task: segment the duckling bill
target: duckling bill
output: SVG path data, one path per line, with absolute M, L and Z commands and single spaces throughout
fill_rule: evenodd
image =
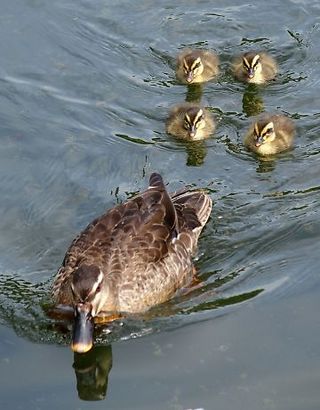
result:
M 106 322 L 123 314 L 143 313 L 155 305 L 162 303 L 172 297 L 177 290 L 188 285 L 193 279 L 193 267 L 192 258 L 199 236 L 211 213 L 212 201 L 206 193 L 200 190 L 192 191 L 185 190 L 170 195 L 167 191 L 160 175 L 154 172 L 150 177 L 148 189 L 126 202 L 111 209 L 90 223 L 84 231 L 74 239 L 66 253 L 64 260 L 54 280 L 52 291 L 53 300 L 57 309 L 71 308 L 74 312 L 74 321 L 71 348 L 78 353 L 84 353 L 90 350 L 93 345 L 94 322 L 102 320 Z
M 246 135 L 244 141 L 244 143 L 248 149 L 260 155 L 273 155 L 281 152 L 287 150 L 292 147 L 295 133 L 295 126 L 292 120 L 284 115 L 276 114 L 270 114 L 264 113 L 254 121 Z

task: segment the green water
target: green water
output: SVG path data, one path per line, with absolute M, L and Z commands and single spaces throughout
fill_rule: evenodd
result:
M 8 409 L 222 409 L 318 409 L 320 405 L 319 311 L 320 165 L 320 113 L 318 99 L 320 88 L 319 3 L 315 1 L 278 1 L 245 3 L 226 1 L 117 1 L 19 1 L 1 2 L 0 126 L 0 212 L 0 407 Z M 115 323 L 110 334 L 101 328 L 96 331 L 97 348 L 89 357 L 74 357 L 68 346 L 70 331 L 44 314 L 49 286 L 69 244 L 76 234 L 103 211 L 146 187 L 150 172 L 159 171 L 172 191 L 186 184 L 209 188 L 214 204 L 212 216 L 200 240 L 196 266 L 203 287 L 156 308 L 150 317 Z M 295 120 L 298 131 L 294 149 L 271 161 L 261 161 L 246 151 L 242 144 L 243 136 L 254 115 L 262 110 L 283 112 Z M 213 112 L 218 123 L 214 138 L 195 144 L 183 144 L 165 134 L 164 124 L 170 106 L 188 99 L 199 100 Z M 221 57 L 221 76 L 201 88 L 187 88 L 176 83 L 173 67 L 176 53 L 185 46 L 211 48 Z M 249 49 L 266 49 L 277 59 L 280 69 L 277 79 L 266 86 L 250 87 L 234 81 L 229 70 L 232 56 Z

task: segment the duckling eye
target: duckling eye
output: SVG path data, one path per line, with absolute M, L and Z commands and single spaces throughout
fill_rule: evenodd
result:
M 270 134 L 274 132 L 273 128 L 270 128 L 266 130 L 266 134 Z
M 250 66 L 248 66 L 248 65 L 244 60 L 243 62 L 243 66 L 246 70 L 250 70 Z
M 254 67 L 252 67 L 255 71 L 260 63 L 260 60 L 257 60 L 253 66 Z
M 193 66 L 193 70 L 198 69 L 200 66 L 200 62 L 198 62 Z
M 189 67 L 187 63 L 185 61 L 183 64 L 183 69 L 186 74 L 189 72 Z
M 100 292 L 102 288 L 101 284 L 99 284 L 96 289 L 96 293 L 99 293 Z
M 200 117 L 199 116 L 195 125 L 197 129 L 199 127 L 201 122 L 202 122 L 204 118 L 202 114 Z

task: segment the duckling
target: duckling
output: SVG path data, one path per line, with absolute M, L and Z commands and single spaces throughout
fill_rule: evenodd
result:
M 177 105 L 171 109 L 169 116 L 166 123 L 166 132 L 181 139 L 192 141 L 199 140 L 209 137 L 215 130 L 215 122 L 210 112 L 206 109 L 197 104 L 191 103 L 183 103 Z
M 244 140 L 244 143 L 248 149 L 260 155 L 273 155 L 288 149 L 292 146 L 295 132 L 295 126 L 292 120 L 284 115 L 276 114 L 269 114 L 265 113 L 252 124 Z
M 211 213 L 212 202 L 208 194 L 201 190 L 188 191 L 187 189 L 172 194 L 168 193 L 161 177 L 157 172 L 150 175 L 148 189 L 125 202 L 116 206 L 97 218 L 81 233 L 73 240 L 55 277 L 52 288 L 52 296 L 56 310 L 69 311 L 73 313 L 74 321 L 71 348 L 78 353 L 85 353 L 93 347 L 94 322 L 109 321 L 122 315 L 144 313 L 153 306 L 164 302 L 175 295 L 176 291 L 190 284 L 194 276 L 194 268 L 192 260 L 199 236 Z
M 219 73 L 219 60 L 216 54 L 212 52 L 205 50 L 199 50 L 185 49 L 178 55 L 177 59 L 177 63 L 176 76 L 178 80 L 184 84 L 201 83 L 209 81 Z
M 275 77 L 278 70 L 276 61 L 269 55 L 264 52 L 255 53 L 257 52 L 248 52 L 240 56 L 236 57 L 233 63 L 233 72 L 236 78 L 241 81 L 249 83 L 262 84 L 267 81 L 271 80 Z

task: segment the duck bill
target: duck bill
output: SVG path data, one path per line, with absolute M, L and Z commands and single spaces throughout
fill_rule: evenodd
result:
M 248 71 L 248 75 L 249 79 L 252 79 L 254 76 L 254 71 L 251 67 Z
M 258 147 L 262 145 L 263 143 L 264 142 L 262 137 L 258 137 L 258 138 L 255 143 L 255 146 Z
M 189 84 L 190 83 L 192 82 L 194 77 L 192 72 L 190 72 L 187 74 L 186 80 Z
M 195 127 L 196 126 L 192 126 L 189 132 L 190 139 L 191 138 L 195 138 L 196 134 L 196 130 L 197 131 Z
M 79 353 L 86 353 L 92 348 L 93 344 L 93 339 L 94 321 L 91 312 L 92 306 L 84 303 L 80 303 L 75 306 L 75 317 L 74 321 L 71 347 L 74 352 Z

